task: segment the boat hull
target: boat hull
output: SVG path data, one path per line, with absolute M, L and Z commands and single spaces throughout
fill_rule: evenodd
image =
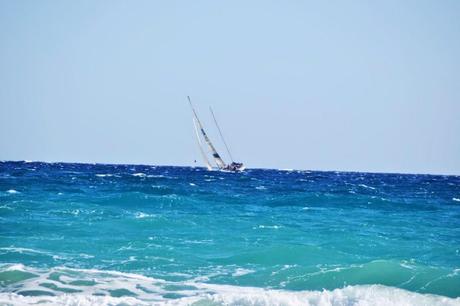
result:
M 238 172 L 244 171 L 246 167 L 243 164 L 243 163 L 232 162 L 232 163 L 228 165 L 221 169 L 225 171 Z

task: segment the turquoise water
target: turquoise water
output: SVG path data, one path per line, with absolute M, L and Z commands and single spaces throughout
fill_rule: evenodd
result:
M 207 171 L 202 168 L 14 162 L 1 162 L 0 170 L 0 304 L 48 303 L 55 304 L 151 304 L 242 305 L 285 305 L 424 304 L 460 305 L 460 176 L 382 174 L 251 169 L 241 173 Z

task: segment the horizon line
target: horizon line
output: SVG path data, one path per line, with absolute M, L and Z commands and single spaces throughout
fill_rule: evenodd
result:
M 408 175 L 417 175 L 440 176 L 447 176 L 460 177 L 460 174 L 450 174 L 428 173 L 420 173 L 398 172 L 369 171 L 345 170 L 331 170 L 309 169 L 280 168 L 278 168 L 252 167 L 254 168 L 245 168 L 248 170 L 273 170 L 291 172 L 289 171 L 316 172 L 328 172 L 351 173 L 374 174 Z M 29 160 L 0 160 L 0 163 L 12 162 L 19 163 L 19 162 L 26 163 L 35 163 L 58 164 L 76 164 L 99 165 L 109 165 L 132 166 L 143 166 L 166 167 L 180 167 L 197 168 L 201 168 L 208 169 L 202 165 L 198 166 L 184 165 L 166 165 L 138 163 L 120 163 L 92 162 L 70 161 L 51 161 Z

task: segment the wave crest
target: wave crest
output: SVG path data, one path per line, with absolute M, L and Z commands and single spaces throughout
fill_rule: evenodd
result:
M 290 291 L 228 285 L 209 284 L 201 282 L 196 279 L 178 282 L 172 282 L 131 273 L 125 273 L 114 271 L 105 271 L 93 269 L 73 269 L 62 267 L 58 267 L 47 270 L 32 268 L 17 264 L 15 265 L 3 265 L 0 269 L 0 281 L 3 288 L 0 298 L 0 305 L 23 305 L 40 303 L 40 305 L 156 305 L 160 304 L 171 305 L 320 305 L 454 305 L 460 305 L 460 298 L 455 299 L 436 295 L 416 293 L 397 288 L 379 285 L 367 285 L 349 286 L 334 290 L 312 291 Z

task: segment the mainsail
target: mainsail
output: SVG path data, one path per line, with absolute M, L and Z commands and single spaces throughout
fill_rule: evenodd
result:
M 195 118 L 193 118 L 193 121 L 196 135 L 199 148 L 204 161 L 208 170 L 212 170 L 212 167 L 204 151 L 203 150 L 201 140 L 199 136 L 197 125 Z
M 199 130 L 200 130 L 203 137 L 210 150 L 213 157 L 219 169 L 223 169 L 227 167 L 227 166 L 218 153 L 207 135 L 200 121 L 192 104 L 191 101 L 190 97 L 188 95 L 188 100 L 193 112 L 195 121 L 197 123 Z M 206 158 L 205 163 L 207 160 Z

